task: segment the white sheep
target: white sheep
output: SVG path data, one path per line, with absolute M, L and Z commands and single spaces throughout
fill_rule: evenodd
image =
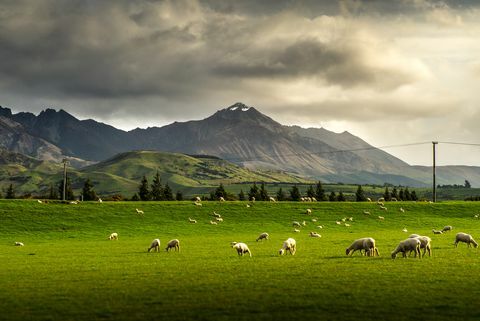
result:
M 371 213 L 370 212 L 365 210 L 365 211 L 362 212 L 366 215 L 370 215 Z
M 406 233 L 408 232 L 408 231 L 406 227 L 401 230 Z
M 337 226 L 338 225 L 342 225 L 342 222 L 338 221 L 336 221 Z
M 269 201 L 272 202 L 276 202 L 275 198 L 271 197 L 269 197 Z
M 140 215 L 144 215 L 144 211 L 137 208 L 136 209 L 136 213 Z
M 223 222 L 223 218 L 219 217 L 217 217 L 215 218 L 217 222 Z
M 170 249 L 174 249 L 176 251 L 180 251 L 180 243 L 178 239 L 172 239 L 167 243 L 167 247 L 164 249 L 168 252 Z
M 222 202 L 226 201 L 225 200 L 224 197 L 219 197 L 219 201 Z
M 442 232 L 445 232 L 453 230 L 453 227 L 451 226 L 444 226 L 444 229 L 443 227 Z
M 419 239 L 421 243 L 420 246 L 421 249 L 424 249 L 422 257 L 423 255 L 424 257 L 427 251 L 428 251 L 430 257 L 431 255 L 431 238 L 430 238 L 427 236 L 421 236 L 417 234 L 412 234 L 408 237 L 410 238 L 414 238 Z
M 471 247 L 472 242 L 475 248 L 476 248 L 478 247 L 478 243 L 474 240 L 472 236 L 468 234 L 460 232 L 456 234 L 455 242 L 454 244 L 456 248 L 459 242 L 467 243 L 467 247 Z
M 98 198 L 98 202 L 101 203 L 104 201 L 100 198 Z
M 442 234 L 444 233 L 440 230 L 438 230 L 432 229 L 433 234 Z
M 312 218 L 311 221 L 313 222 L 317 222 L 317 219 L 316 218 Z
M 475 214 L 474 217 L 475 218 L 479 219 L 477 218 L 479 218 L 479 214 Z
M 71 201 L 68 203 L 76 205 L 77 203 L 78 205 L 78 201 Z
M 302 222 L 303 227 L 304 226 L 308 225 L 307 224 L 305 220 Z
M 353 217 L 349 217 L 348 219 L 349 221 L 353 221 Z
M 221 215 L 217 213 L 214 211 L 213 214 L 213 216 L 217 218 L 221 218 Z
M 198 196 L 195 197 L 195 202 L 201 202 L 201 198 Z
M 299 233 L 301 231 L 298 229 L 294 229 L 294 232 Z
M 385 198 L 383 197 L 382 197 L 378 199 L 377 202 L 385 202 Z
M 387 207 L 383 206 L 380 206 L 380 209 L 386 211 L 388 210 Z
M 42 204 L 43 202 L 41 200 L 37 200 L 38 203 Z
M 311 215 L 312 214 L 312 210 L 310 209 L 306 209 L 306 215 Z
M 312 199 L 312 202 L 317 202 L 317 199 L 314 197 L 310 198 Z
M 282 255 L 286 253 L 287 250 L 291 255 L 295 255 L 296 251 L 296 241 L 292 238 L 288 238 L 287 240 L 283 242 L 282 248 L 279 250 L 279 254 Z
M 255 202 L 255 197 L 252 196 L 251 199 L 252 202 Z
M 343 224 L 347 227 L 348 227 L 352 226 L 348 223 Z
M 316 228 L 323 229 L 323 226 L 319 225 L 320 226 L 316 226 L 318 227 Z
M 20 242 L 15 242 L 15 244 L 13 245 L 18 246 L 24 246 L 24 243 Z
M 252 207 L 248 204 L 246 204 L 246 207 L 248 208 Z
M 114 233 L 116 232 L 112 233 L 111 233 L 109 237 L 106 239 L 111 240 L 118 240 L 118 233 Z
M 311 237 L 320 238 L 321 238 L 321 235 L 315 232 L 310 232 L 309 236 Z
M 189 217 L 189 222 L 193 224 L 196 224 L 198 222 L 196 220 Z
M 377 248 L 376 247 L 375 241 L 374 239 L 370 237 L 365 237 L 367 238 L 363 238 L 355 240 L 347 249 L 346 247 L 346 255 L 353 255 L 354 252 L 358 250 L 362 255 L 362 250 L 364 250 L 366 255 L 371 256 L 379 256 L 379 253 Z
M 305 202 L 305 198 L 303 197 L 301 197 L 300 200 L 301 202 Z
M 250 251 L 248 247 L 245 243 L 241 243 L 233 242 L 231 244 L 232 248 L 236 249 L 239 256 L 243 256 L 245 253 L 249 253 L 250 257 L 252 257 L 251 251 Z
M 399 244 L 391 254 L 392 259 L 395 259 L 398 253 L 402 252 L 404 258 L 408 257 L 407 256 L 407 252 L 409 253 L 413 251 L 415 252 L 415 257 L 421 258 L 420 253 L 421 241 L 417 238 L 408 238 L 408 239 L 401 241 Z
M 397 198 L 393 197 L 392 196 L 391 201 L 397 202 L 398 201 Z
M 265 232 L 263 233 L 261 233 L 256 240 L 257 242 L 265 239 L 266 240 L 270 239 L 269 238 L 269 234 Z
M 301 224 L 297 221 L 293 221 L 292 224 L 293 227 L 301 227 Z
M 382 216 L 378 216 L 379 221 L 380 220 L 384 220 L 386 218 Z
M 217 222 L 215 221 L 210 221 L 210 224 L 213 225 L 217 225 Z
M 400 212 L 405 213 L 405 211 L 401 206 L 400 211 Z
M 160 240 L 158 239 L 154 239 L 151 244 L 149 248 L 148 247 L 148 252 L 149 252 L 153 249 L 154 251 L 159 252 L 160 246 Z
M 369 202 L 372 202 L 372 199 L 367 197 L 367 199 L 365 199 Z
M 382 206 L 384 206 L 384 203 L 382 202 L 377 201 L 377 205 Z

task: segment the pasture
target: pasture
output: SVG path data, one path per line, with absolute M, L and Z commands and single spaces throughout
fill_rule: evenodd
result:
M 194 206 L 192 202 L 135 202 L 62 204 L 58 203 L 40 204 L 35 201 L 2 201 L 0 207 L 0 320 L 309 320 L 372 320 L 480 320 L 480 248 L 468 248 L 462 242 L 456 250 L 453 246 L 455 234 L 460 231 L 469 233 L 480 242 L 480 220 L 473 217 L 480 212 L 480 204 L 462 202 L 428 203 L 387 203 L 388 212 L 382 211 L 373 203 L 278 203 L 256 202 L 248 209 L 245 202 L 203 202 L 203 206 Z M 391 259 L 390 252 L 412 232 L 432 237 L 433 257 Z M 355 239 L 367 236 L 375 238 L 381 257 L 345 256 L 345 249 Z M 296 256 L 279 256 L 278 251 L 289 236 L 297 240 Z M 249 244 L 253 257 L 239 257 L 230 246 L 232 240 Z M 181 252 L 164 252 L 166 242 L 177 237 L 181 243 Z M 161 240 L 161 253 L 147 253 L 147 249 L 154 237 Z M 432 228 L 440 229 L 445 225 L 453 225 L 454 231 L 441 235 L 432 235 Z M 215 226 L 209 224 L 213 210 L 221 214 L 225 221 Z M 292 221 L 304 221 L 308 224 L 298 233 L 293 232 Z M 256 243 L 255 238 L 262 232 L 269 232 L 270 240 Z M 354 217 L 350 227 L 334 223 L 346 217 Z M 107 238 L 113 232 L 119 233 L 119 240 L 110 242 Z M 310 230 L 322 234 L 321 238 L 308 237 Z M 14 241 L 24 242 L 25 247 L 14 247 Z M 311 217 L 304 214 L 307 207 L 313 210 Z M 143 209 L 144 216 L 137 215 L 135 208 Z M 197 224 L 189 223 L 188 217 L 198 220 Z M 385 221 L 378 220 L 377 215 L 385 216 Z M 371 215 L 362 214 L 366 209 Z

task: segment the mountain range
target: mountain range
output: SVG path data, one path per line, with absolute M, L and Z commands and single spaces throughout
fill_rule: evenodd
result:
M 63 157 L 68 157 L 74 167 L 79 168 L 108 160 L 118 154 L 138 150 L 148 150 L 195 155 L 212 155 L 246 168 L 259 171 L 278 171 L 311 179 L 321 179 L 326 182 L 360 183 L 381 184 L 387 183 L 418 187 L 431 185 L 431 168 L 423 166 L 413 166 L 379 149 L 375 148 L 360 138 L 347 132 L 335 133 L 322 128 L 306 128 L 282 125 L 254 108 L 241 103 L 237 103 L 231 106 L 220 110 L 205 119 L 174 123 L 161 127 L 138 128 L 130 131 L 125 131 L 91 119 L 80 120 L 63 110 L 46 109 L 37 115 L 25 112 L 13 114 L 9 108 L 0 107 L 0 148 L 47 161 L 59 162 Z M 467 178 L 472 185 L 480 186 L 480 168 L 469 166 L 438 167 L 437 180 L 438 184 L 463 184 Z

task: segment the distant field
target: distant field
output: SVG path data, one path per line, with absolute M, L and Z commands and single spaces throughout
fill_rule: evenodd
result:
M 480 220 L 473 217 L 480 212 L 480 204 L 467 202 L 425 203 L 387 203 L 388 212 L 380 211 L 373 203 L 254 203 L 248 209 L 245 202 L 204 202 L 201 208 L 189 202 L 165 202 L 85 203 L 70 205 L 56 203 L 40 204 L 35 201 L 0 201 L 0 320 L 372 320 L 480 320 L 480 249 L 468 248 L 463 243 L 456 249 L 452 246 L 455 233 L 461 231 L 470 233 L 480 241 Z M 430 235 L 433 240 L 433 257 L 391 260 L 390 253 L 399 242 L 411 233 Z M 376 239 L 381 257 L 345 256 L 345 249 L 355 238 L 370 236 Z M 298 245 L 297 255 L 280 257 L 277 251 L 287 237 L 296 238 Z M 229 245 L 232 240 L 246 242 L 250 247 L 254 257 L 239 257 Z M 180 253 L 166 253 L 163 249 L 167 241 L 173 238 L 180 239 L 182 247 Z M 146 253 L 152 239 L 159 237 L 162 244 L 162 253 Z M 432 235 L 431 228 L 440 228 L 447 224 L 454 226 L 454 231 L 445 235 Z M 225 221 L 217 226 L 208 224 L 213 210 L 221 214 Z M 301 233 L 293 233 L 292 220 L 307 222 Z M 353 217 L 352 227 L 339 226 L 334 222 L 345 217 Z M 267 231 L 271 240 L 261 243 L 255 242 L 257 234 Z M 119 241 L 107 241 L 107 237 L 112 231 L 119 234 Z M 323 237 L 317 240 L 307 236 L 310 231 L 318 231 Z M 135 207 L 144 210 L 145 217 L 135 215 Z M 311 218 L 304 215 L 306 208 L 314 210 Z M 12 246 L 15 241 L 24 241 L 25 247 Z M 189 224 L 188 217 L 196 219 L 198 224 Z M 385 221 L 377 220 L 378 215 L 385 216 Z M 371 216 L 364 215 L 363 210 L 371 211 Z M 399 210 L 400 206 L 406 210 L 403 215 Z

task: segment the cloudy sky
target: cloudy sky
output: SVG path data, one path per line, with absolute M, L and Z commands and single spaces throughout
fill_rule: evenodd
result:
M 338 132 L 346 130 L 377 146 L 391 145 L 435 140 L 480 143 L 480 4 L 476 1 L 397 0 L 294 1 L 290 0 L 263 1 L 185 0 L 158 1 L 152 0 L 113 0 L 109 1 L 69 0 L 0 0 L 0 105 L 12 108 L 13 112 L 26 111 L 38 112 L 46 107 L 62 108 L 80 118 L 93 118 L 123 129 L 164 125 L 172 122 L 205 118 L 217 110 L 239 101 L 255 107 L 283 124 L 296 124 L 306 127 L 323 127 Z M 456 145 L 439 145 L 439 163 L 480 165 L 480 147 L 464 147 Z M 386 150 L 412 164 L 431 164 L 431 145 L 416 146 Z

